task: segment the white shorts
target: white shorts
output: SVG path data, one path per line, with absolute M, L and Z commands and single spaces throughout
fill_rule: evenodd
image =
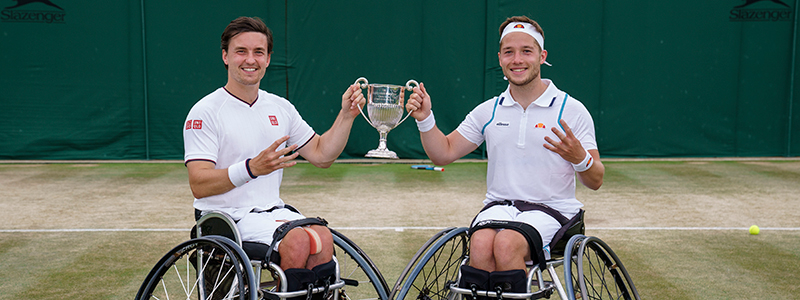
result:
M 287 221 L 306 218 L 302 215 L 286 208 L 279 208 L 270 212 L 250 213 L 246 214 L 242 219 L 237 222 L 237 226 L 240 232 L 243 241 L 258 242 L 271 245 L 275 230 L 282 224 Z
M 510 205 L 495 205 L 479 213 L 471 225 L 472 226 L 483 220 L 502 220 L 522 222 L 533 226 L 539 233 L 542 239 L 544 254 L 548 260 L 550 257 L 550 243 L 557 232 L 562 226 L 556 219 L 544 212 L 536 210 L 526 211 L 522 212 L 515 207 Z M 564 215 L 570 220 L 574 215 Z

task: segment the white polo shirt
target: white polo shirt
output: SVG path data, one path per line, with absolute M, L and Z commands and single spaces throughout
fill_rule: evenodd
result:
M 196 103 L 188 114 L 184 127 L 185 162 L 196 160 L 207 160 L 215 163 L 215 169 L 225 169 L 233 164 L 256 156 L 278 139 L 286 135 L 290 136 L 289 140 L 278 148 L 282 149 L 287 145 L 297 144 L 300 148 L 315 135 L 313 129 L 305 122 L 292 104 L 283 98 L 259 89 L 257 100 L 251 105 L 235 97 L 223 88 L 219 88 Z M 220 210 L 229 214 L 235 219 L 240 219 L 254 208 L 262 210 L 278 205 L 284 205 L 279 193 L 283 170 L 278 170 L 269 174 L 260 176 L 226 193 L 194 200 L 194 208 L 201 210 Z
M 582 103 L 560 90 L 549 79 L 542 79 L 548 86 L 544 93 L 525 110 L 513 98 L 508 89 L 500 95 L 484 102 L 471 111 L 457 129 L 459 133 L 472 143 L 480 146 L 485 140 L 488 154 L 487 189 L 485 204 L 493 201 L 512 200 L 522 200 L 545 204 L 565 214 L 575 214 L 583 205 L 575 198 L 576 175 L 571 163 L 544 147 L 546 135 L 557 141 L 559 139 L 550 129 L 556 126 L 563 132 L 558 122 L 559 118 L 564 119 L 586 150 L 597 149 L 593 121 L 588 111 Z

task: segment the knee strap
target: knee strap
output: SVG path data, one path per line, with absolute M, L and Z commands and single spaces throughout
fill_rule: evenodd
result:
M 546 261 L 543 250 L 543 245 L 541 236 L 537 230 L 532 226 L 528 224 L 514 221 L 496 220 L 484 220 L 469 229 L 468 234 L 470 236 L 476 231 L 484 228 L 505 229 L 515 230 L 524 236 L 528 243 L 530 248 L 532 258 L 536 257 L 540 270 L 546 270 Z

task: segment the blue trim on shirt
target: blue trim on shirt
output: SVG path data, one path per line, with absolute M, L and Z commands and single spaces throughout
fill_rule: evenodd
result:
M 492 114 L 492 116 L 488 122 L 484 125 L 481 131 L 482 136 L 483 135 L 485 131 L 485 129 L 493 120 L 495 116 L 497 105 L 498 107 L 498 103 L 502 103 L 502 102 L 504 99 L 504 97 L 499 97 L 501 98 L 496 98 Z
M 561 106 L 557 121 L 557 124 L 561 127 L 562 131 L 566 131 L 565 130 L 563 126 L 560 122 L 564 108 L 568 96 L 569 95 L 565 93 L 565 97 L 562 103 L 562 106 Z

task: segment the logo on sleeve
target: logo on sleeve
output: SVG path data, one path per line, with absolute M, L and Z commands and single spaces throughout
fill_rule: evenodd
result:
M 277 117 L 273 115 L 271 115 L 269 116 L 270 122 L 273 126 L 277 126 L 279 125 Z
M 202 129 L 202 120 L 187 120 L 186 124 L 185 125 L 185 130 L 196 129 Z

